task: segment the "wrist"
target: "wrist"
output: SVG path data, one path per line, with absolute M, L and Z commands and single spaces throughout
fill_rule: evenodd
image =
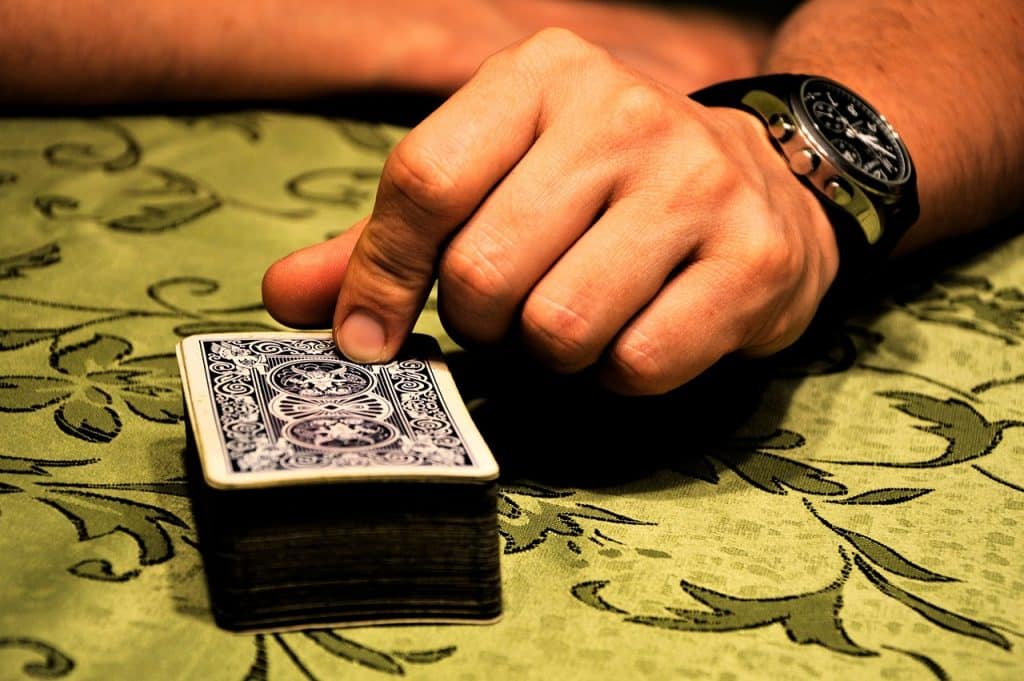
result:
M 703 105 L 733 107 L 755 115 L 765 128 L 778 155 L 783 158 L 796 178 L 814 195 L 831 222 L 839 248 L 845 278 L 859 278 L 889 253 L 919 215 L 915 167 L 898 133 L 872 105 L 841 84 L 819 76 L 779 74 L 725 82 L 694 93 L 690 96 Z

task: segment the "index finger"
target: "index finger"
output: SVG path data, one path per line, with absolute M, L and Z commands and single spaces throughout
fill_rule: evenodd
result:
M 464 87 L 406 136 L 392 152 L 384 166 L 372 215 L 348 262 L 335 311 L 334 336 L 340 350 L 353 361 L 378 362 L 392 358 L 408 334 L 431 288 L 440 251 L 450 234 L 470 216 L 487 195 L 529 149 L 537 136 L 541 111 L 541 92 L 531 85 L 525 70 L 517 67 L 517 59 L 507 51 L 490 58 Z

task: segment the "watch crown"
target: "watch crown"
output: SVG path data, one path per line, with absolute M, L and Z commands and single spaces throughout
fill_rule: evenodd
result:
M 805 147 L 794 153 L 789 159 L 789 164 L 792 171 L 797 175 L 804 176 L 813 172 L 818 166 L 820 162 L 820 158 L 812 149 Z
M 795 128 L 792 120 L 789 116 L 779 113 L 775 113 L 769 118 L 768 125 L 769 131 L 772 137 L 780 142 L 785 142 L 792 136 Z

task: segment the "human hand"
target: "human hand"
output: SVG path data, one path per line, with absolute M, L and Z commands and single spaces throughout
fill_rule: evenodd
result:
M 401 347 L 437 275 L 441 318 L 455 339 L 471 346 L 515 338 L 554 371 L 573 372 L 597 364 L 608 387 L 627 394 L 661 393 L 681 385 L 730 352 L 766 355 L 790 345 L 808 326 L 839 265 L 834 234 L 817 199 L 794 178 L 759 121 L 733 109 L 707 109 L 623 65 L 601 49 L 564 30 L 546 30 L 489 58 L 470 82 L 398 144 L 386 162 L 372 215 L 338 238 L 300 251 L 272 265 L 264 279 L 264 301 L 273 316 L 292 326 L 320 326 L 333 316 L 335 337 L 344 354 L 358 361 L 386 361 Z

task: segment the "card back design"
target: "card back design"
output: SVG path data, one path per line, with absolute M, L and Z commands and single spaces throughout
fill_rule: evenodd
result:
M 498 468 L 470 419 L 444 364 L 422 349 L 423 339 L 413 346 L 419 348 L 388 364 L 362 365 L 349 362 L 338 353 L 328 335 L 312 338 L 310 334 L 224 335 L 192 337 L 183 342 L 181 352 L 204 471 L 211 485 L 226 487 L 293 483 L 316 477 L 444 477 L 494 479 Z

